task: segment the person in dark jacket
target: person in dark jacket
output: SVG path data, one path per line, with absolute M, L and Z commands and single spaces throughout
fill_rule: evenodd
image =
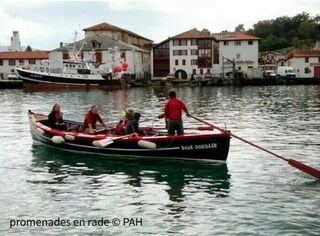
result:
M 164 107 L 164 114 L 158 116 L 158 118 L 165 118 L 167 128 L 168 132 L 168 135 L 175 135 L 175 132 L 177 132 L 177 135 L 183 135 L 184 133 L 182 117 L 182 111 L 184 111 L 188 117 L 190 115 L 188 109 L 186 105 L 183 101 L 176 98 L 176 93 L 174 90 L 170 90 L 168 94 L 169 95 L 169 99 L 166 103 Z
M 139 125 L 139 120 L 141 116 L 141 114 L 137 112 L 134 113 L 128 116 L 128 119 L 126 125 L 125 133 L 128 134 L 134 133 L 138 133 Z
M 66 124 L 63 123 L 62 112 L 61 114 L 60 108 L 60 104 L 57 103 L 53 106 L 52 110 L 48 116 L 48 125 L 50 128 L 59 129 L 57 130 L 67 131 L 67 129 Z

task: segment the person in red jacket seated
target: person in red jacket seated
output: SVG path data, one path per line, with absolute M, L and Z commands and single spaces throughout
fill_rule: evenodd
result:
M 84 133 L 89 134 L 94 134 L 96 131 L 96 122 L 98 121 L 106 128 L 108 127 L 106 126 L 98 113 L 98 110 L 96 106 L 94 106 L 96 105 L 92 106 L 90 110 L 86 113 L 84 121 L 84 125 L 83 127 Z
M 188 109 L 186 105 L 183 101 L 176 98 L 176 92 L 170 89 L 169 94 L 169 99 L 166 103 L 164 107 L 164 114 L 158 116 L 158 118 L 162 118 L 164 117 L 166 121 L 167 131 L 168 129 L 168 135 L 175 135 L 175 131 L 179 135 L 183 135 L 184 133 L 182 117 L 182 111 L 184 111 L 188 117 L 189 116 L 190 116 Z

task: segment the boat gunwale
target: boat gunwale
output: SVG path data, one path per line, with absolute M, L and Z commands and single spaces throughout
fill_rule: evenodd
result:
M 37 127 L 47 132 L 52 135 L 63 136 L 70 135 L 80 140 L 86 140 L 90 141 L 101 140 L 107 138 L 119 138 L 124 135 L 119 135 L 97 134 L 86 134 L 81 132 L 75 133 L 68 131 L 62 131 L 57 129 L 51 128 L 48 126 L 41 123 L 48 120 L 46 115 L 38 113 L 28 112 L 29 120 Z M 181 135 L 169 136 L 168 135 L 164 136 L 143 136 L 135 135 L 127 137 L 123 137 L 122 139 L 118 139 L 117 142 L 136 142 L 140 140 L 153 141 L 180 140 L 187 140 L 207 138 L 220 137 L 227 137 L 232 138 L 228 132 L 221 132 L 219 133 L 194 133 Z M 76 124 L 80 124 L 82 123 L 70 120 L 64 120 L 67 122 Z M 41 116 L 45 119 L 38 119 L 34 116 Z M 153 131 L 157 131 L 157 129 L 153 129 Z M 148 126 L 144 128 L 149 128 Z

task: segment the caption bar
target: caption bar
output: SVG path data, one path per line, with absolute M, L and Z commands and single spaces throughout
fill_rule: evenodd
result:
M 105 218 L 95 219 L 87 219 L 89 220 L 81 219 L 61 219 L 60 217 L 56 219 L 9 219 L 10 228 L 21 227 L 78 227 L 101 227 L 122 226 L 126 227 L 135 226 L 142 226 L 143 222 L 142 218 L 115 218 L 109 219 Z

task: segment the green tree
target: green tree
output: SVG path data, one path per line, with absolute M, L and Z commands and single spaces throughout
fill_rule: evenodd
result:
M 25 51 L 32 51 L 32 48 L 28 45 Z
M 244 24 L 240 24 L 235 28 L 235 32 L 244 32 L 245 31 L 244 26 Z
M 294 37 L 291 42 L 292 46 L 294 46 L 296 48 L 301 49 L 302 47 L 302 43 L 303 43 L 298 37 Z
M 259 51 L 271 51 L 284 48 L 291 46 L 291 45 L 287 40 L 283 38 L 279 38 L 275 36 L 272 35 L 267 38 L 261 41 L 261 42 L 259 45 Z
M 299 27 L 298 30 L 299 35 L 301 38 L 308 39 L 312 38 L 314 35 L 314 33 L 316 25 L 314 23 L 305 21 L 306 22 L 301 22 Z
M 259 21 L 259 22 L 253 25 L 253 28 L 248 30 L 248 33 L 257 36 L 261 38 L 259 46 L 259 51 L 274 50 L 279 49 L 287 47 L 294 46 L 298 48 L 308 48 L 315 43 L 315 41 L 320 39 L 320 14 L 314 17 L 310 17 L 309 13 L 303 12 L 292 17 L 285 16 L 277 17 L 276 19 Z
M 272 21 L 268 20 L 263 20 L 265 21 L 259 21 L 258 23 L 254 24 L 253 29 L 251 29 L 248 31 L 249 33 L 257 36 L 263 38 L 267 37 L 271 35 L 272 35 Z
M 292 21 L 293 28 L 297 29 L 299 28 L 301 23 L 303 22 L 307 22 L 311 19 L 308 13 L 304 12 L 300 13 L 302 14 L 297 14 L 296 16 L 292 17 L 291 21 Z

